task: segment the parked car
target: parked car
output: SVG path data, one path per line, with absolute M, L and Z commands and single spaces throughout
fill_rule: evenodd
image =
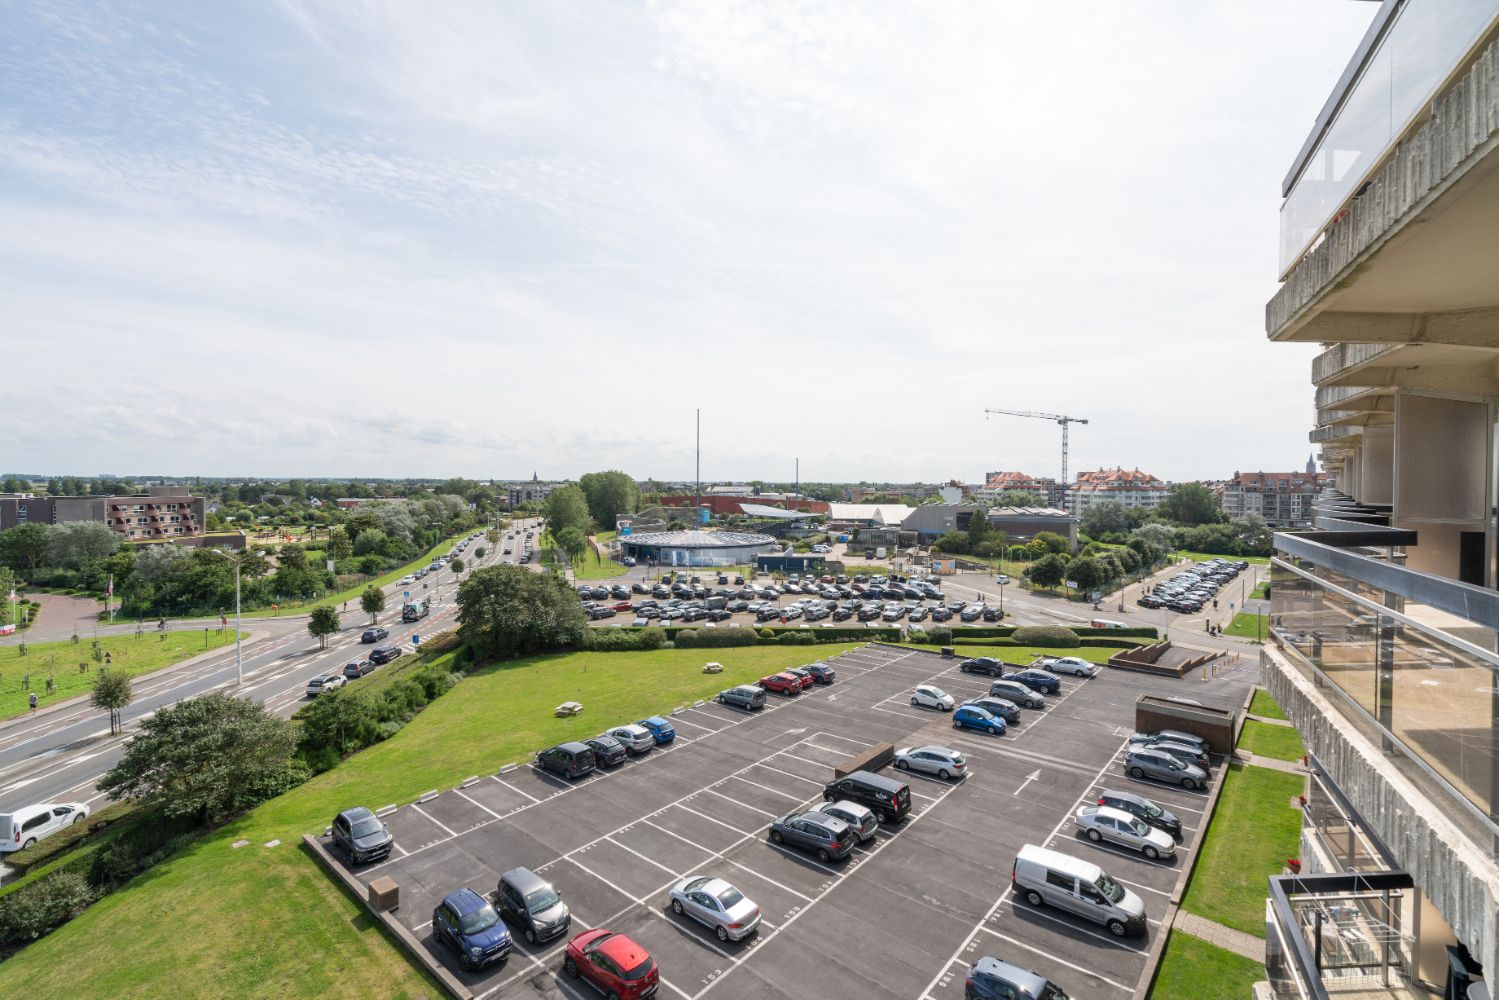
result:
M 1159 597 L 1152 594 L 1146 594 L 1137 599 L 1137 604 L 1148 609 L 1156 609 L 1165 607 L 1166 602 Z
M 306 697 L 313 698 L 326 691 L 335 690 L 343 686 L 346 682 L 344 675 L 335 673 L 313 677 L 308 683 L 306 689 Z
M 1098 865 L 1028 843 L 1022 847 L 1012 867 L 1012 884 L 1017 895 L 1034 907 L 1050 906 L 1105 926 L 1114 937 L 1144 933 L 1146 929 L 1145 909 L 1139 897 L 1112 878 Z
M 491 904 L 473 890 L 465 888 L 448 894 L 433 912 L 432 926 L 434 938 L 454 949 L 457 954 L 460 967 L 466 970 L 477 969 L 508 958 L 513 946 L 508 930 Z
M 368 658 L 358 658 L 345 664 L 343 671 L 344 677 L 349 680 L 357 679 L 375 669 L 375 665 Z
M 1004 664 L 996 658 L 990 657 L 974 657 L 962 661 L 959 666 L 962 673 L 980 673 L 997 678 L 1003 675 Z
M 381 645 L 372 650 L 369 659 L 372 664 L 381 665 L 388 663 L 403 654 L 404 650 L 400 646 L 392 645 Z
M 709 876 L 694 876 L 679 881 L 668 891 L 672 911 L 680 916 L 688 916 L 712 930 L 720 941 L 738 941 L 754 933 L 760 924 L 761 916 L 760 908 L 733 885 L 722 879 Z
M 1004 675 L 1005 679 L 1016 681 L 1043 694 L 1057 694 L 1061 687 L 1061 679 L 1055 674 L 1043 669 L 1031 667 L 1009 672 Z
M 960 610 L 959 615 L 960 622 L 971 623 L 979 620 L 982 616 L 985 607 L 975 604 L 967 606 Z
M 1123 762 L 1124 771 L 1137 780 L 1148 778 L 1180 786 L 1190 791 L 1207 786 L 1207 775 L 1203 769 L 1179 760 L 1173 755 L 1146 747 L 1130 747 Z
M 936 606 L 931 609 L 930 615 L 933 622 L 945 622 L 950 620 L 953 616 L 953 612 L 945 606 Z
M 985 606 L 982 612 L 982 619 L 986 622 L 998 622 L 1002 620 L 1003 615 L 997 607 L 989 606 Z
M 823 863 L 847 857 L 852 851 L 858 840 L 849 825 L 831 816 L 815 811 L 791 813 L 772 821 L 769 831 L 771 843 L 798 847 L 811 852 Z
M 953 713 L 953 726 L 957 729 L 969 729 L 994 735 L 1001 735 L 1006 731 L 1007 725 L 1004 719 L 978 706 L 965 704 L 956 708 Z
M 1186 763 L 1195 765 L 1206 770 L 1210 764 L 1210 756 L 1206 751 L 1198 747 L 1169 740 L 1163 739 L 1144 744 L 1133 744 L 1132 746 L 1142 747 L 1167 753 Z
M 639 1000 L 654 995 L 659 985 L 659 972 L 653 959 L 647 951 L 628 936 L 605 929 L 599 928 L 584 931 L 572 938 L 566 948 L 563 967 L 568 977 L 583 979 L 604 995 L 622 1000 Z
M 657 745 L 665 745 L 673 742 L 676 737 L 676 732 L 671 722 L 666 718 L 659 716 L 652 716 L 636 723 L 649 731 Z
M 519 867 L 508 870 L 500 876 L 494 898 L 500 914 L 509 923 L 517 927 L 528 943 L 535 944 L 547 941 L 566 933 L 570 926 L 571 916 L 568 906 L 562 901 L 560 893 L 546 880 L 529 869 Z
M 742 685 L 720 692 L 716 699 L 719 703 L 754 710 L 762 709 L 766 702 L 766 690 L 758 685 Z
M 818 684 L 829 685 L 834 682 L 836 675 L 835 669 L 825 663 L 820 662 L 807 665 L 804 669 L 813 677 L 814 682 Z
M 1066 674 L 1077 677 L 1084 678 L 1095 676 L 1098 671 L 1096 666 L 1078 657 L 1058 657 L 1047 660 L 1043 665 L 1044 669 L 1056 674 Z
M 910 770 L 934 775 L 944 780 L 963 777 L 966 773 L 966 759 L 962 753 L 953 749 L 937 745 L 920 746 L 895 749 L 894 764 L 897 769 L 905 771 Z
M 789 696 L 800 692 L 801 688 L 800 679 L 789 673 L 782 672 L 759 679 L 758 686 L 769 692 L 774 692 Z
M 980 708 L 999 718 L 1003 719 L 1007 724 L 1013 724 L 1019 721 L 1020 715 L 1020 708 L 1013 702 L 1007 699 L 991 695 L 967 701 L 964 705 Z
M 914 690 L 911 696 L 911 705 L 919 707 L 930 707 L 944 712 L 953 710 L 955 703 L 953 697 L 935 686 L 927 685 L 918 685 Z
M 990 689 L 990 694 L 1012 701 L 1023 708 L 1039 710 L 1045 708 L 1045 700 L 1042 694 L 1023 683 L 1006 678 L 992 682 Z
M 31 847 L 39 840 L 66 827 L 84 820 L 89 814 L 89 807 L 83 803 L 43 803 L 19 808 L 9 813 L 0 813 L 0 853 L 7 853 Z
M 389 634 L 387 628 L 377 626 L 366 629 L 361 636 L 361 643 L 366 644 L 378 643 L 388 638 Z
M 537 762 L 544 770 L 569 780 L 581 778 L 594 771 L 596 767 L 596 760 L 592 748 L 584 742 L 569 741 L 543 751 L 537 756 Z
M 1136 732 L 1129 737 L 1129 744 L 1134 745 L 1142 745 L 1162 741 L 1168 741 L 1194 747 L 1205 752 L 1208 750 L 1207 742 L 1202 737 L 1179 730 L 1165 729 L 1151 732 Z
M 1124 811 L 1180 841 L 1183 832 L 1181 823 L 1178 817 L 1146 798 L 1130 792 L 1111 790 L 1104 790 L 1098 797 L 1097 804 Z
M 969 968 L 965 981 L 964 1000 L 1070 1000 L 1069 995 L 1048 979 L 1022 967 L 991 957 L 982 957 Z
M 596 764 L 603 767 L 613 767 L 623 762 L 629 754 L 625 746 L 609 734 L 605 733 L 582 741 L 593 751 Z
M 622 744 L 631 755 L 645 754 L 655 746 L 655 740 L 650 730 L 640 724 L 627 724 L 607 730 L 607 734 Z
M 914 624 L 924 622 L 930 616 L 930 610 L 924 606 L 911 609 L 908 616 L 908 621 Z
M 802 690 L 812 687 L 815 683 L 815 679 L 811 673 L 803 668 L 788 668 L 785 672 L 797 678 Z
M 1174 855 L 1177 843 L 1169 834 L 1153 827 L 1125 811 L 1106 806 L 1090 805 L 1079 808 L 1074 817 L 1074 824 L 1094 843 L 1108 842 L 1141 852 L 1148 859 L 1155 860 L 1161 857 Z
M 910 813 L 911 807 L 909 786 L 899 780 L 872 772 L 860 770 L 849 774 L 825 785 L 823 797 L 825 801 L 849 800 L 868 807 L 875 812 L 882 823 L 903 821 Z
M 387 857 L 394 844 L 394 838 L 384 823 L 367 808 L 361 806 L 344 810 L 338 814 L 330 825 L 332 843 L 344 852 L 352 864 L 362 864 Z
M 878 818 L 872 810 L 855 802 L 847 800 L 839 801 L 826 801 L 813 807 L 814 811 L 823 813 L 843 821 L 853 830 L 861 844 L 874 838 L 879 824 Z

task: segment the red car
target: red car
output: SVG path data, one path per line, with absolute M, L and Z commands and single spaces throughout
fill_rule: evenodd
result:
M 758 683 L 761 687 L 768 691 L 789 695 L 799 693 L 802 688 L 801 680 L 793 674 L 782 672 L 759 679 Z
M 655 995 L 658 989 L 659 973 L 656 964 L 647 951 L 627 936 L 604 929 L 593 929 L 577 934 L 567 945 L 563 968 L 570 977 L 583 978 L 605 995 L 623 1000 L 641 1000 Z
M 614 611 L 621 612 L 629 611 L 633 610 L 633 604 L 629 601 L 621 601 L 611 606 Z
M 791 668 L 785 671 L 798 679 L 801 689 L 811 688 L 815 682 L 814 676 L 808 671 L 802 668 Z

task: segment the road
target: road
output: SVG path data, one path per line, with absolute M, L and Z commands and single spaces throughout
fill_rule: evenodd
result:
M 217 690 L 228 690 L 266 704 L 277 716 L 288 717 L 305 702 L 306 681 L 320 673 L 338 672 L 360 644 L 359 637 L 370 617 L 357 609 L 341 615 L 342 631 L 330 638 L 326 651 L 306 631 L 306 617 L 245 619 L 244 631 L 256 637 L 242 647 L 244 686 L 236 690 L 235 650 L 230 645 L 195 663 L 163 670 L 134 683 L 135 700 L 123 713 L 123 733 L 110 736 L 107 715 L 82 702 L 72 708 L 0 724 L 0 813 L 32 802 L 85 801 L 97 809 L 103 796 L 94 788 L 99 778 L 121 758 L 123 744 L 143 719 L 181 700 Z M 427 620 L 405 625 L 398 620 L 402 594 L 410 585 L 395 584 L 385 588 L 389 608 L 380 622 L 392 630 L 389 642 L 399 642 L 409 650 L 411 635 L 437 632 L 456 617 L 455 592 L 451 572 L 428 578 L 432 593 L 440 593 Z M 479 565 L 518 561 L 521 548 L 506 556 L 504 537 Z M 524 532 L 526 522 L 514 522 L 510 530 Z M 477 563 L 466 555 L 465 563 L 472 568 Z

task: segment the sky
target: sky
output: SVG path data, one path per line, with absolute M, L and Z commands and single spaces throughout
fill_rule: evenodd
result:
M 978 481 L 991 469 L 1057 475 L 1060 431 L 1046 421 L 984 415 L 986 407 L 1075 414 L 1070 468 L 1139 467 L 1173 481 L 1302 468 L 1312 424 L 1311 345 L 1270 345 L 1262 313 L 1275 288 L 1279 183 L 1378 5 L 1341 0 L 879 3 L 872 0 L 647 2 L 144 3 L 0 0 L 0 384 L 11 431 L 0 445 L 0 473 L 552 478 L 617 467 L 642 478 L 692 478 L 695 410 L 701 408 L 703 479 L 790 481 L 799 457 L 803 481 Z

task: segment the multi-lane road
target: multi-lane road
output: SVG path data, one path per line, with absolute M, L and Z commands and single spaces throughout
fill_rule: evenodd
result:
M 72 706 L 0 724 L 0 812 L 36 802 L 85 801 L 98 808 L 102 796 L 95 787 L 99 778 L 121 758 L 123 744 L 144 718 L 181 700 L 221 689 L 266 704 L 276 715 L 289 716 L 304 702 L 307 681 L 318 674 L 339 672 L 361 647 L 360 635 L 369 623 L 369 615 L 356 610 L 341 615 L 342 631 L 330 638 L 326 651 L 306 631 L 306 617 L 245 619 L 243 630 L 250 638 L 242 644 L 244 684 L 236 684 L 235 650 L 231 644 L 201 659 L 136 680 L 133 703 L 122 712 L 123 733 L 111 736 L 107 715 L 81 701 Z M 388 609 L 379 619 L 391 631 L 389 642 L 400 642 L 409 650 L 412 633 L 426 635 L 448 626 L 456 614 L 456 585 L 447 570 L 427 580 L 427 595 L 438 594 L 426 620 L 402 624 L 399 612 L 403 592 L 413 586 L 396 584 L 386 588 Z M 515 522 L 507 532 L 518 532 L 511 555 L 503 551 L 512 544 L 504 536 L 480 561 L 464 558 L 469 566 L 519 561 L 524 534 L 535 522 Z

